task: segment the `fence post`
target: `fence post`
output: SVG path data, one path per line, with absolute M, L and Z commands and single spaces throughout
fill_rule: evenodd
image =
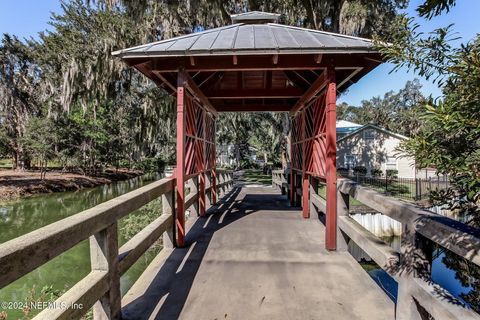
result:
M 114 320 L 121 319 L 121 304 L 120 281 L 120 276 L 118 266 L 118 248 L 117 221 L 109 226 L 90 237 L 90 250 L 91 270 L 105 271 L 109 273 L 108 291 L 93 305 L 93 317 L 97 320 L 103 319 Z
M 388 192 L 388 175 L 386 170 L 385 175 L 385 194 L 389 193 Z

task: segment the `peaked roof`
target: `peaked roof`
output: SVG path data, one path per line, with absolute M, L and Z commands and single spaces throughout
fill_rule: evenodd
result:
M 336 128 L 342 128 L 363 127 L 361 126 L 363 125 L 359 124 L 344 120 L 337 120 L 336 124 Z
M 393 132 L 381 127 L 371 124 L 367 124 L 362 126 L 341 138 L 337 140 L 337 143 L 341 141 L 345 140 L 355 135 L 368 128 L 380 131 L 387 134 L 395 137 L 399 139 L 405 140 L 409 139 L 409 138 L 403 135 Z
M 237 23 L 232 25 L 212 29 L 134 47 L 113 52 L 112 54 L 124 58 L 145 57 L 215 55 L 269 54 L 296 53 L 313 53 L 317 54 L 328 53 L 363 53 L 376 52 L 371 40 L 362 38 L 291 26 L 283 25 L 274 23 L 254 24 Z M 261 15 L 257 12 L 242 14 L 244 17 Z

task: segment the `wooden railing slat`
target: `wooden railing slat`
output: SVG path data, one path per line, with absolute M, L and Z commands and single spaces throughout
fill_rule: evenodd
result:
M 162 235 L 165 232 L 173 225 L 173 216 L 170 214 L 162 214 L 162 215 L 145 227 L 128 241 L 120 248 L 118 257 L 119 261 L 119 272 L 122 276 Z
M 108 289 L 109 279 L 108 272 L 104 271 L 91 271 L 88 275 L 81 280 L 55 301 L 56 308 L 46 308 L 33 318 L 35 320 L 46 320 L 59 319 L 63 320 L 78 319 L 85 314 Z
M 143 187 L 79 213 L 38 229 L 0 245 L 0 289 L 40 266 L 84 240 L 131 212 L 139 208 L 173 188 L 173 183 L 172 179 L 163 179 Z

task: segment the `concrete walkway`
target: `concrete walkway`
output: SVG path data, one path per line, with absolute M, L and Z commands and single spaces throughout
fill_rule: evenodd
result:
M 123 299 L 123 314 L 125 319 L 280 319 L 383 319 L 394 319 L 394 305 L 361 267 L 347 252 L 329 252 L 324 249 L 324 226 L 316 219 L 304 220 L 299 209 L 289 207 L 287 199 L 270 187 L 245 187 L 233 189 L 226 201 L 206 217 L 190 220 L 190 229 L 187 239 L 188 247 L 183 249 L 163 250 Z

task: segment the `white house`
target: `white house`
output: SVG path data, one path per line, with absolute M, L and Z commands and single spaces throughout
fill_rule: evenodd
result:
M 365 125 L 353 126 L 351 122 L 348 126 L 356 128 L 344 134 L 340 134 L 337 127 L 338 138 L 337 139 L 337 169 L 340 168 L 352 169 L 356 166 L 362 166 L 367 168 L 367 174 L 371 174 L 372 170 L 379 169 L 384 173 L 389 169 L 398 170 L 398 177 L 415 178 L 416 174 L 415 163 L 414 159 L 399 154 L 395 149 L 402 141 L 409 138 L 404 136 L 370 124 Z

